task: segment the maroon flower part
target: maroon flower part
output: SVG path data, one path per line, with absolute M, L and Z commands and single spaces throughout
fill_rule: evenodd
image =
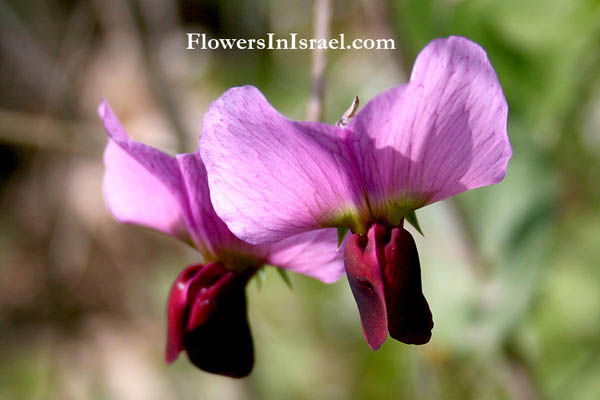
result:
M 219 263 L 191 265 L 181 272 L 172 286 L 169 298 L 167 311 L 168 321 L 167 350 L 166 362 L 173 362 L 181 351 L 186 351 L 191 362 L 198 367 L 206 371 L 238 378 L 248 375 L 252 369 L 254 358 L 252 338 L 246 315 L 246 303 L 245 288 L 248 280 L 254 272 L 251 268 L 241 272 L 229 270 Z
M 211 203 L 205 167 L 199 154 L 179 154 L 173 157 L 145 144 L 131 140 L 106 102 L 101 102 L 99 112 L 109 139 L 104 155 L 105 170 L 104 181 L 104 193 L 106 204 L 114 216 L 120 222 L 148 227 L 178 238 L 195 247 L 202 257 L 204 264 L 192 265 L 183 270 L 174 283 L 169 297 L 168 314 L 167 362 L 173 362 L 181 351 L 185 351 L 193 364 L 206 371 L 233 377 L 244 377 L 252 371 L 254 358 L 253 343 L 246 315 L 245 286 L 254 273 L 267 264 L 313 277 L 327 283 L 337 280 L 344 272 L 342 253 L 337 251 L 337 235 L 335 229 L 326 229 L 300 234 L 271 244 L 251 245 L 237 238 L 216 214 Z
M 365 337 L 370 347 L 375 350 L 385 341 L 388 331 L 391 337 L 407 344 L 424 344 L 430 340 L 433 323 L 431 312 L 422 291 L 420 265 L 416 245 L 410 233 L 402 227 L 389 228 L 377 223 L 371 226 L 367 235 L 352 234 L 347 244 L 344 257 L 348 279 L 359 309 Z

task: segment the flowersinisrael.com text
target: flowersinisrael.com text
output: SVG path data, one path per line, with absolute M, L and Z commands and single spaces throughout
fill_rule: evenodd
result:
M 305 50 L 326 49 L 339 50 L 362 49 L 392 50 L 396 48 L 394 39 L 361 39 L 359 38 L 347 41 L 343 32 L 336 37 L 328 39 L 302 38 L 298 38 L 298 33 L 291 33 L 285 37 L 278 37 L 273 33 L 267 33 L 265 38 L 240 39 L 226 38 L 213 38 L 207 37 L 206 33 L 186 33 L 187 37 L 187 50 L 205 50 L 228 49 L 251 50 Z

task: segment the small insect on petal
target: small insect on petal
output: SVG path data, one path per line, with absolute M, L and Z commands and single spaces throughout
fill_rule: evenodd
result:
M 344 113 L 341 118 L 337 121 L 336 125 L 340 127 L 344 127 L 348 124 L 350 120 L 356 113 L 358 109 L 360 102 L 358 96 L 355 96 L 350 106 Z

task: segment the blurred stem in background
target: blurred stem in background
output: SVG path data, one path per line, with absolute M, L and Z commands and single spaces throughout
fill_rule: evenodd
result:
M 307 119 L 311 121 L 321 121 L 323 116 L 323 100 L 325 93 L 325 72 L 327 63 L 326 56 L 326 49 L 317 49 L 312 52 L 311 82 L 310 95 L 307 110 Z M 323 39 L 328 41 L 330 37 L 330 26 L 332 15 L 332 0 L 314 0 L 313 11 L 314 39 Z
M 180 107 L 169 87 L 160 59 L 160 53 L 161 39 L 171 30 L 177 28 L 178 20 L 174 2 L 162 2 L 152 3 L 140 0 L 128 0 L 137 29 L 139 45 L 145 60 L 147 60 L 148 75 L 155 99 L 168 118 L 173 132 L 177 138 L 176 153 L 190 152 L 187 148 L 187 138 L 191 136 L 187 134 L 181 116 Z

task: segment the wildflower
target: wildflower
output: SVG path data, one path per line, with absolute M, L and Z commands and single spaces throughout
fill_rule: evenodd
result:
M 366 340 L 372 349 L 378 349 L 389 332 L 392 337 L 406 343 L 421 344 L 429 341 L 433 324 L 429 307 L 422 293 L 419 261 L 415 242 L 404 226 L 404 219 L 418 226 L 415 210 L 467 190 L 501 182 L 512 152 L 506 130 L 507 106 L 500 84 L 484 50 L 478 45 L 460 36 L 433 40 L 417 57 L 409 82 L 381 93 L 351 119 L 336 126 L 321 123 L 292 121 L 279 114 L 256 88 L 249 86 L 230 89 L 212 104 L 204 119 L 200 150 L 207 169 L 212 201 L 216 211 L 235 235 L 248 242 L 258 244 L 273 242 L 296 234 L 326 227 L 337 227 L 343 235 L 349 229 L 352 233 L 345 248 L 345 266 L 350 286 L 357 303 Z
M 205 168 L 199 154 L 179 154 L 173 157 L 147 145 L 131 140 L 105 101 L 98 108 L 109 139 L 105 152 L 104 196 L 110 211 L 120 222 L 148 227 L 178 238 L 197 248 L 203 258 L 203 264 L 189 266 L 180 273 L 171 289 L 167 308 L 168 326 L 166 361 L 173 362 L 181 351 L 186 351 L 191 362 L 205 371 L 235 377 L 243 377 L 250 373 L 254 362 L 253 343 L 247 320 L 245 288 L 249 280 L 265 263 L 307 275 L 328 283 L 338 279 L 343 273 L 341 254 L 336 252 L 337 236 L 334 228 L 301 234 L 276 243 L 259 246 L 250 245 L 236 238 L 215 213 L 210 201 Z

